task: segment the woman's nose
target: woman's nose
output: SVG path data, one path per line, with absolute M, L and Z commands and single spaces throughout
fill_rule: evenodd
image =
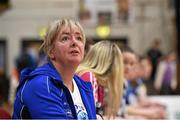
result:
M 77 41 L 75 36 L 72 35 L 72 43 L 71 41 L 72 45 L 72 46 L 76 46 L 77 45 Z

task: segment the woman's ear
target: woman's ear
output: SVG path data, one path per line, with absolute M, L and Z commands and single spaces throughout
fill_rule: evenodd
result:
M 52 48 L 51 50 L 49 50 L 48 54 L 50 59 L 54 60 L 55 58 L 54 53 Z

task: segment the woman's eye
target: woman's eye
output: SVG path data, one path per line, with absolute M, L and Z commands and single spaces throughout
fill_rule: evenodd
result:
M 66 41 L 70 38 L 68 36 L 64 36 L 62 39 L 62 41 Z
M 82 41 L 82 37 L 77 37 L 75 38 L 79 41 Z

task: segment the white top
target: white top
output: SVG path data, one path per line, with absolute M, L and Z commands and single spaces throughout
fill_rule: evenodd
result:
M 88 120 L 88 117 L 86 109 L 82 101 L 80 93 L 76 83 L 74 79 L 73 80 L 74 89 L 73 92 L 70 92 L 74 103 L 77 115 L 77 118 L 81 120 L 83 119 L 84 120 Z

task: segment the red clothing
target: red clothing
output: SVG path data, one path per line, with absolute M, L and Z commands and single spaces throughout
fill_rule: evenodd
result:
M 86 72 L 84 73 L 80 76 L 83 80 L 88 81 L 90 81 L 92 84 L 94 97 L 96 104 L 98 103 L 99 104 L 100 102 L 100 106 L 103 106 L 104 104 L 104 87 L 100 85 L 97 85 L 97 81 L 94 74 L 91 72 Z

